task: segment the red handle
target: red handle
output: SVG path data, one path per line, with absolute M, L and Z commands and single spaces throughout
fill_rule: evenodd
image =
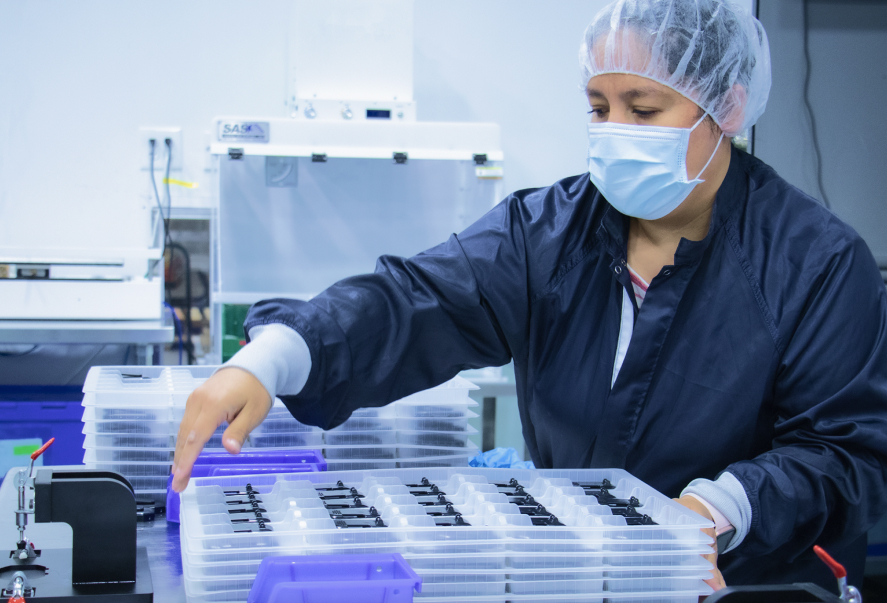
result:
M 54 442 L 55 438 L 54 437 L 49 440 L 41 447 L 30 455 L 31 461 L 35 460 L 44 453 L 49 446 Z
M 25 599 L 21 597 L 15 596 L 8 598 L 8 603 L 25 603 Z
M 837 579 L 841 579 L 846 577 L 847 573 L 844 567 L 830 556 L 826 551 L 817 545 L 812 548 L 816 554 L 831 570 Z

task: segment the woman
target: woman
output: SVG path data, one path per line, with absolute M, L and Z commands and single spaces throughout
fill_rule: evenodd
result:
M 382 257 L 374 274 L 342 280 L 311 301 L 271 300 L 256 304 L 244 325 L 252 342 L 190 398 L 179 435 L 173 487 L 183 489 L 197 454 L 216 427 L 228 419 L 224 445 L 233 453 L 268 412 L 271 397 L 279 394 L 298 420 L 328 428 L 342 423 L 357 407 L 379 405 L 442 382 L 464 369 L 514 362 L 520 412 L 526 444 L 537 467 L 622 467 L 715 522 L 723 554 L 717 562 L 728 584 L 812 581 L 833 588 L 832 581 L 809 549 L 821 543 L 849 566 L 851 580 L 861 580 L 866 531 L 885 510 L 884 462 L 887 457 L 887 295 L 871 253 L 855 232 L 758 160 L 732 147 L 730 137 L 752 126 L 764 110 L 770 83 L 768 46 L 763 29 L 754 18 L 722 0 L 621 0 L 605 8 L 588 27 L 579 55 L 590 108 L 588 173 L 543 188 L 516 192 L 464 232 L 413 258 Z M 710 582 L 717 589 L 725 582 L 716 570 Z

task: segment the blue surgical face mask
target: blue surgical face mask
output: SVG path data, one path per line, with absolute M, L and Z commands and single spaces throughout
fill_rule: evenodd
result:
M 704 120 L 704 116 L 691 128 L 676 128 L 604 123 L 588 123 L 588 170 L 592 182 L 611 205 L 625 215 L 647 220 L 656 220 L 669 214 L 684 201 L 697 184 L 704 181 L 699 178 L 711 162 L 723 138 L 722 133 L 714 152 L 695 179 L 689 180 L 686 163 L 690 134 Z

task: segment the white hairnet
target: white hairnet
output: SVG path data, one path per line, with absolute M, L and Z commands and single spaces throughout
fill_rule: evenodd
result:
M 692 100 L 708 113 L 728 136 L 733 136 L 754 125 L 763 112 L 768 98 L 771 82 L 771 72 L 768 40 L 761 23 L 746 10 L 725 0 L 617 0 L 600 11 L 585 31 L 580 53 L 583 87 L 594 76 L 606 73 L 629 73 L 649 78 L 673 89 Z

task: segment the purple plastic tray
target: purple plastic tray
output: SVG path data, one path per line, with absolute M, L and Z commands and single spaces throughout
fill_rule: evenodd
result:
M 261 562 L 256 579 L 248 597 L 248 603 L 408 603 L 413 601 L 413 590 L 421 592 L 421 579 L 399 553 L 370 555 L 319 555 L 267 557 Z
M 293 473 L 327 471 L 327 464 L 319 450 L 282 451 L 278 450 L 264 452 L 252 450 L 235 455 L 224 453 L 202 453 L 197 459 L 192 470 L 191 477 L 202 477 L 280 473 Z M 170 475 L 167 484 L 166 507 L 166 519 L 168 523 L 180 523 L 180 498 L 178 493 L 172 490 L 172 475 Z
M 203 452 L 195 462 L 195 468 L 199 465 L 230 465 L 243 464 L 247 465 L 268 464 L 288 465 L 302 463 L 318 465 L 321 471 L 326 470 L 326 461 L 319 450 L 275 450 L 265 451 L 249 449 L 241 451 L 238 455 L 233 455 L 226 452 Z

